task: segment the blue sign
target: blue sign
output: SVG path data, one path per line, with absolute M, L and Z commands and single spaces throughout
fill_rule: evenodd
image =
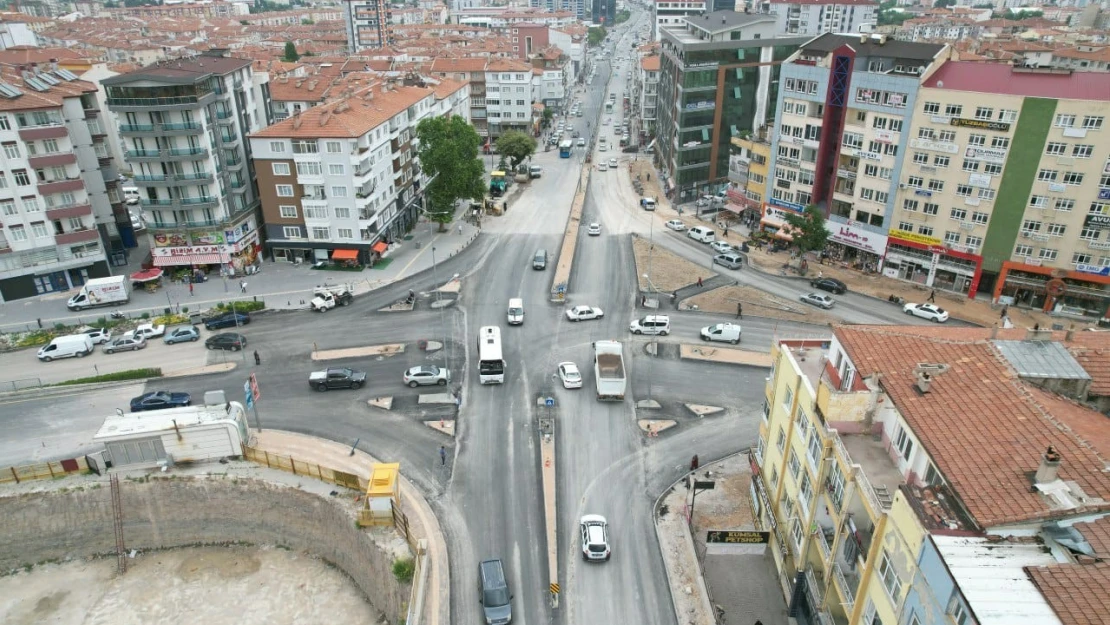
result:
M 915 195 L 927 197 L 931 197 L 932 196 L 932 192 L 927 190 L 920 189 L 916 189 L 915 191 Z
M 545 400 L 545 406 L 548 407 L 553 407 L 555 403 L 554 399 L 551 397 L 547 397 Z
M 1110 200 L 1110 188 L 1099 188 L 1098 199 L 1103 200 Z
M 771 198 L 769 202 L 773 205 L 800 213 L 804 211 L 804 206 L 800 204 L 795 203 L 787 202 L 773 198 Z
M 1076 270 L 1083 273 L 1104 276 L 1110 276 L 1110 266 L 1099 266 L 1080 263 L 1076 265 Z
M 244 383 L 245 401 L 246 406 L 248 409 L 252 408 L 254 403 L 253 394 L 251 389 L 250 380 Z

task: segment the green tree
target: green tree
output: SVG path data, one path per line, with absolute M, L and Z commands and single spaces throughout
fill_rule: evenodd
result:
M 302 18 L 301 20 L 301 24 L 304 25 L 311 25 L 315 24 L 314 20 L 313 20 L 309 18 Z M 956 0 L 952 0 L 953 2 Z
M 602 26 L 588 28 L 588 46 L 597 46 L 603 41 L 607 35 L 606 29 Z
M 615 19 L 615 24 L 620 24 L 629 20 L 631 16 L 630 11 L 626 10 L 621 10 L 616 12 Z
M 295 45 L 292 41 L 287 41 L 285 45 L 284 53 L 282 60 L 289 62 L 295 62 L 299 60 L 300 56 L 297 52 Z
M 517 131 L 505 131 L 496 141 L 497 151 L 509 159 L 510 168 L 515 171 L 522 162 L 534 155 L 537 147 L 537 140 L 525 132 Z
M 418 157 L 425 174 L 432 178 L 425 191 L 426 212 L 430 219 L 440 224 L 440 231 L 453 220 L 456 202 L 461 199 L 482 200 L 485 194 L 484 166 L 479 156 L 479 148 L 482 141 L 475 129 L 460 116 L 444 117 L 425 118 L 417 125 L 416 134 L 419 144 Z
M 249 22 L 246 20 L 240 20 L 240 24 L 245 26 L 249 25 Z
M 554 117 L 554 111 L 549 108 L 545 108 L 542 114 L 542 124 L 544 128 L 549 127 Z
M 791 214 L 786 214 L 786 221 L 792 228 L 793 244 L 803 253 L 821 250 L 826 246 L 829 234 L 825 226 L 824 215 L 816 205 L 807 205 L 801 215 Z

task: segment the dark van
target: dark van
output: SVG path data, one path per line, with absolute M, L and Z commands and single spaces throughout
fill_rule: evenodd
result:
M 547 254 L 546 250 L 540 249 L 535 254 L 532 265 L 533 269 L 540 270 L 545 270 L 547 262 Z
M 508 625 L 512 619 L 511 606 L 510 602 L 513 597 L 510 593 L 501 561 L 497 559 L 482 561 L 479 565 L 479 579 L 478 583 L 480 599 L 482 605 L 486 623 L 493 625 Z

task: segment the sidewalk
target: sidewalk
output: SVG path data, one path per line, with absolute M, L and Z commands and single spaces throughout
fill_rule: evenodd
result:
M 159 314 L 168 306 L 201 310 L 232 299 L 265 298 L 270 309 L 295 309 L 307 307 L 313 287 L 324 284 L 353 283 L 357 294 L 362 294 L 429 269 L 432 265 L 432 247 L 436 248 L 436 263 L 442 262 L 463 250 L 478 236 L 480 230 L 471 224 L 456 219 L 445 232 L 437 232 L 438 225 L 422 222 L 409 233 L 413 239 L 400 241 L 400 247 L 392 251 L 378 267 L 357 272 L 313 270 L 309 264 L 295 265 L 291 263 L 263 261 L 258 274 L 228 278 L 215 277 L 204 283 L 194 284 L 191 295 L 187 284 L 169 283 L 154 293 L 139 290 L 132 293 L 131 303 L 120 309 L 133 315 L 148 311 Z M 93 309 L 78 314 L 68 310 L 64 304 L 75 291 L 67 291 L 0 304 L 0 331 L 23 331 L 37 328 L 39 319 L 45 328 L 60 323 L 88 322 L 109 314 L 109 308 Z M 115 275 L 129 275 L 140 270 L 140 264 L 147 254 L 147 240 L 144 236 L 139 247 L 132 249 L 128 266 L 111 268 Z M 240 280 L 247 282 L 246 294 L 240 291 Z M 462 223 L 462 234 L 457 228 Z

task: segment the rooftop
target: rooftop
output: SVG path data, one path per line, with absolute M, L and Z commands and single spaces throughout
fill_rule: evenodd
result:
M 693 28 L 712 34 L 726 32 L 750 24 L 769 21 L 774 22 L 776 18 L 770 15 L 762 14 L 751 14 L 725 10 L 685 17 L 685 22 Z
M 802 46 L 802 51 L 809 53 L 830 53 L 842 46 L 847 45 L 857 52 L 857 56 L 892 58 L 925 61 L 931 61 L 942 51 L 945 46 L 940 44 L 922 43 L 900 41 L 892 38 L 884 38 L 877 36 L 868 37 L 866 41 L 861 43 L 861 36 L 826 33 L 817 37 Z
M 1027 378 L 1056 378 L 1074 380 L 1088 380 L 1092 378 L 1062 343 L 1049 340 L 995 340 L 994 345 L 1018 375 Z
M 120 85 L 149 80 L 155 82 L 178 84 L 192 84 L 214 75 L 225 75 L 252 65 L 252 60 L 230 57 L 199 55 L 194 57 L 162 61 L 149 65 L 133 72 L 105 79 L 100 82 L 107 86 Z
M 1006 64 L 951 61 L 944 64 L 924 82 L 923 87 L 960 91 L 1061 99 L 1110 101 L 1110 73 L 1095 72 L 1053 73 L 1042 70 L 1020 70 Z
M 327 104 L 310 107 L 299 114 L 272 125 L 252 135 L 259 138 L 359 138 L 425 98 L 433 95 L 433 89 L 417 87 L 391 87 L 385 84 L 366 89 L 351 97 Z

